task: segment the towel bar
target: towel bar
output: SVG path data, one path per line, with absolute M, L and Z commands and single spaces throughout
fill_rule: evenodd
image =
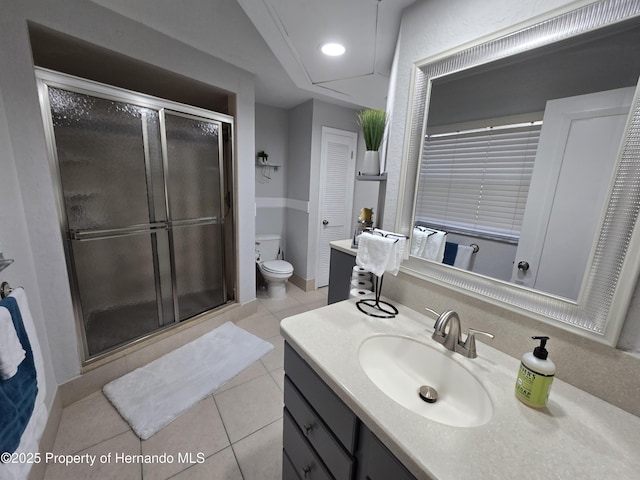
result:
M 0 299 L 3 299 L 10 295 L 13 289 L 10 286 L 8 282 L 2 282 L 0 285 Z

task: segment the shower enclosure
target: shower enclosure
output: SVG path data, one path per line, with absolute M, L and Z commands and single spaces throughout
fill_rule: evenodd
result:
M 233 298 L 235 277 L 233 260 L 228 254 L 233 244 L 232 211 L 231 153 L 232 117 L 46 71 L 37 71 L 43 114 L 58 187 L 59 208 L 76 317 L 87 360 L 222 305 Z

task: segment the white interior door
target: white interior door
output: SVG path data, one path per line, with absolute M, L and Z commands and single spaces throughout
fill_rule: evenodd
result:
M 571 299 L 577 300 L 608 191 L 609 180 L 612 176 L 635 88 L 621 89 L 549 101 L 547 105 L 519 242 L 512 275 L 513 282 Z M 520 262 L 526 262 L 527 270 L 517 268 Z
M 356 133 L 331 128 L 323 126 L 321 144 L 320 205 L 320 229 L 316 275 L 316 287 L 326 286 L 329 281 L 330 241 L 347 239 L 351 237 L 351 219 L 355 173 L 357 137 Z

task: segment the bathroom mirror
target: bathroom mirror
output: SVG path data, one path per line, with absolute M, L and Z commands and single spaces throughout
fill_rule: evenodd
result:
M 471 272 L 414 256 L 402 266 L 406 271 L 481 297 L 608 344 L 615 346 L 638 275 L 638 236 L 635 228 L 640 202 L 640 105 L 637 86 L 640 69 L 640 4 L 627 1 L 600 1 L 487 42 L 417 63 L 414 71 L 415 83 L 408 119 L 405 170 L 406 193 L 397 227 L 402 232 L 412 232 L 415 224 L 422 224 L 418 205 L 423 192 L 420 170 L 428 136 L 503 124 L 527 123 L 544 118 L 522 225 L 522 237 L 509 241 L 448 235 L 454 241 L 481 244 L 472 267 L 489 248 L 506 246 L 502 261 L 508 263 L 507 272 Z M 577 177 L 561 171 L 571 162 L 557 153 L 558 148 L 568 144 L 567 139 L 558 139 L 555 132 L 572 130 L 572 121 L 582 122 L 583 110 L 569 122 L 565 103 L 560 103 L 559 124 L 551 123 L 555 103 L 548 100 L 584 98 L 599 103 L 601 94 L 607 96 L 616 94 L 615 105 L 598 106 L 605 114 L 618 116 L 616 139 L 606 154 L 595 154 L 595 164 L 609 163 L 611 170 L 593 174 L 601 183 L 580 185 Z M 557 287 L 528 281 L 516 265 L 522 260 L 531 260 L 518 249 L 524 245 L 539 256 L 529 262 L 537 269 L 543 249 L 553 254 L 545 261 L 574 278 L 575 288 L 563 288 L 571 281 L 560 279 Z M 553 238 L 554 224 L 572 224 L 576 203 L 592 214 L 580 248 L 570 248 L 562 237 Z M 550 217 L 559 197 L 575 202 L 561 219 Z M 578 193 L 602 191 L 600 204 L 588 204 L 579 200 Z M 546 162 L 556 177 L 536 175 L 536 167 Z M 582 250 L 582 256 L 568 264 L 563 251 L 572 252 Z M 588 148 L 586 153 L 577 152 L 579 178 L 585 168 L 579 163 L 594 149 Z M 593 142 L 599 146 L 614 135 L 606 135 L 604 139 Z

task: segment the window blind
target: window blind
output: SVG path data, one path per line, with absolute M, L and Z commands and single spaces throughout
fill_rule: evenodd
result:
M 424 140 L 416 208 L 416 221 L 449 231 L 484 237 L 500 239 L 514 243 L 518 241 L 532 173 L 542 122 L 533 122 L 525 124 L 501 126 L 460 132 L 427 135 Z

